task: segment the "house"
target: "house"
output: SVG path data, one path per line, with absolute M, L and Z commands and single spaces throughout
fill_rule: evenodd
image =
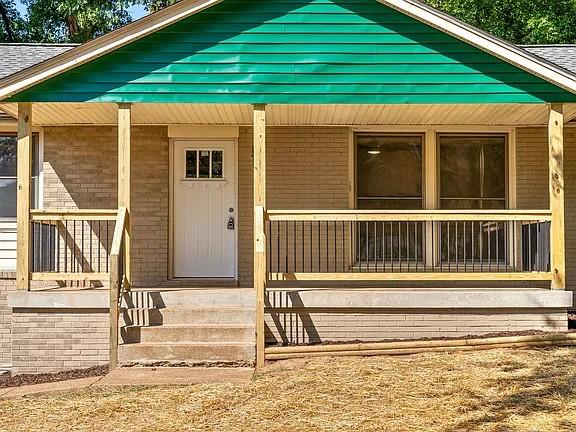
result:
M 11 364 L 16 373 L 46 372 L 108 363 L 264 363 L 266 345 L 451 336 L 525 330 L 565 330 L 576 281 L 576 139 L 576 66 L 571 46 L 516 47 L 413 0 L 296 0 L 292 1 L 186 0 L 81 46 L 75 47 L 0 79 L 0 110 L 18 122 L 2 120 L 4 150 L 1 210 L 17 228 L 17 261 L 3 261 L 1 362 Z M 14 239 L 13 234 L 2 232 L 2 243 Z

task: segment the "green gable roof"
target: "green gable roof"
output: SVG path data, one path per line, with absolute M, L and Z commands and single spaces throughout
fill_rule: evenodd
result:
M 326 104 L 335 103 L 375 104 L 438 103 L 515 103 L 576 102 L 575 95 L 438 30 L 373 0 L 227 0 L 157 32 L 17 94 L 8 100 L 33 102 L 270 103 Z

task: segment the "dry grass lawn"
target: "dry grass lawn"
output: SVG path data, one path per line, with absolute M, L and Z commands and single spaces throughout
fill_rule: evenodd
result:
M 107 389 L 92 389 L 66 394 L 0 401 L 0 431 L 192 431 L 199 430 L 222 431 L 507 431 L 576 431 L 576 348 L 558 348 L 542 350 L 499 350 L 459 353 L 442 353 L 395 357 L 345 358 L 321 358 L 280 362 L 270 365 L 248 385 L 210 385 L 178 387 Z

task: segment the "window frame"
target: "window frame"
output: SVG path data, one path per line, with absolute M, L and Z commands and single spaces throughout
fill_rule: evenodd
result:
M 33 145 L 32 152 L 36 147 L 36 154 L 32 156 L 32 161 L 36 161 L 36 166 L 32 165 L 31 169 L 32 173 L 31 179 L 35 178 L 34 186 L 31 190 L 31 208 L 36 209 L 43 207 L 43 130 L 32 133 Z M 11 131 L 0 131 L 0 135 L 3 136 L 16 137 L 16 149 L 17 147 L 17 141 L 18 133 Z M 16 220 L 17 216 L 0 216 L 0 221 L 12 222 Z M 1 179 L 13 179 L 17 180 L 17 175 L 15 176 L 0 176 Z
M 193 148 L 185 148 L 183 160 L 184 168 L 184 176 L 183 181 L 194 182 L 217 182 L 226 181 L 225 172 L 225 168 L 227 161 L 226 152 L 224 148 L 211 148 L 207 149 Z M 209 177 L 200 177 L 200 153 L 203 151 L 209 151 Z M 196 177 L 187 177 L 187 160 L 188 152 L 196 152 Z M 221 166 L 222 176 L 220 177 L 213 177 L 213 152 L 222 152 Z
M 439 135 L 466 136 L 503 136 L 505 140 L 505 170 L 505 209 L 515 209 L 517 205 L 516 152 L 516 127 L 466 126 L 445 125 L 447 126 L 438 126 L 410 127 L 398 126 L 351 128 L 349 139 L 349 168 L 348 172 L 350 188 L 349 199 L 349 208 L 358 210 L 358 148 L 357 135 L 381 135 L 388 136 L 395 135 L 422 136 L 423 165 L 422 170 L 423 180 L 422 207 L 423 211 L 440 209 L 440 156 Z M 432 236 L 431 230 L 427 228 L 426 241 L 429 246 L 424 249 L 424 258 L 426 265 L 439 264 L 437 253 L 438 242 L 437 235 Z M 351 266 L 356 262 L 355 247 L 357 236 L 353 235 L 349 246 L 351 253 Z M 515 247 L 510 241 L 508 247 Z M 428 170 L 433 164 L 434 170 Z

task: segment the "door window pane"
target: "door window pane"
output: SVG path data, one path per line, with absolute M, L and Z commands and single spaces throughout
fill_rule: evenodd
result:
M 212 174 L 212 178 L 216 178 L 219 179 L 223 178 L 223 152 L 221 151 L 212 151 L 212 167 L 211 172 Z
M 186 178 L 197 179 L 223 179 L 223 150 L 186 150 Z
M 187 150 L 186 153 L 186 178 L 197 178 L 197 153 L 199 153 L 195 150 Z
M 206 150 L 203 150 L 199 151 L 199 178 L 210 178 L 210 151 Z

